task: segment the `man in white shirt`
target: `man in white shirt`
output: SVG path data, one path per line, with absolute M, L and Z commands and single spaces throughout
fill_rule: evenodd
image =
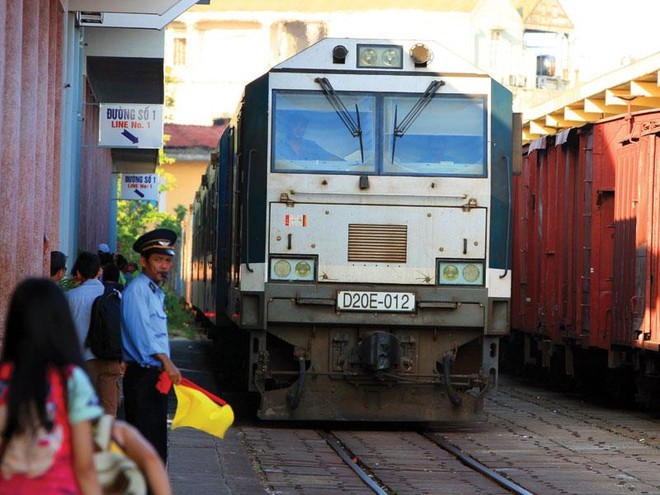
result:
M 85 360 L 87 365 L 91 380 L 98 394 L 101 404 L 107 413 L 116 416 L 120 396 L 121 364 L 119 360 L 108 360 L 98 359 L 86 345 L 87 336 L 89 331 L 93 304 L 95 299 L 104 294 L 104 286 L 99 279 L 102 273 L 100 259 L 98 255 L 88 252 L 81 252 L 74 265 L 76 270 L 75 274 L 82 282 L 79 286 L 66 292 L 65 295 L 68 301 Z

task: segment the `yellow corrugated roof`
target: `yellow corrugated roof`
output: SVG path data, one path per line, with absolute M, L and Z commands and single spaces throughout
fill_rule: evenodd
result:
M 623 114 L 660 108 L 660 52 L 611 72 L 591 81 L 565 91 L 557 97 L 542 104 L 523 111 L 523 142 L 527 142 L 571 128 Z
M 476 6 L 479 0 L 351 0 L 336 0 L 332 1 L 324 0 L 211 0 L 211 4 L 195 6 L 189 10 L 198 12 L 209 11 L 288 11 L 311 12 L 354 11 L 377 10 L 417 10 L 459 12 L 471 12 Z

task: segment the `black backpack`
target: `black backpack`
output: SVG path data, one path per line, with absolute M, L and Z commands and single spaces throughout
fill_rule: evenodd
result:
M 107 288 L 103 295 L 99 296 L 94 300 L 91 313 L 90 325 L 86 341 L 86 344 L 97 358 L 107 360 L 122 360 L 121 323 L 121 311 L 120 307 L 121 299 L 121 294 L 117 289 L 111 288 Z

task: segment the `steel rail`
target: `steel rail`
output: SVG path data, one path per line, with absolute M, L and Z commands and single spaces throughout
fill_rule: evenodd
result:
M 493 481 L 510 492 L 519 495 L 535 495 L 534 493 L 524 488 L 484 465 L 464 452 L 459 448 L 449 442 L 445 439 L 430 432 L 421 432 L 420 434 L 433 442 L 443 449 L 455 456 L 462 463 Z
M 366 471 L 359 467 L 358 462 L 354 461 L 347 453 L 347 449 L 343 446 L 342 442 L 331 433 L 317 430 L 317 434 L 322 437 L 329 446 L 337 453 L 347 466 L 353 470 L 368 487 L 378 495 L 388 495 L 392 492 L 385 490 L 368 475 Z

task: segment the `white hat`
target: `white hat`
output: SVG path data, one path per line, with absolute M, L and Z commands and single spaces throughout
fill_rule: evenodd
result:
M 98 252 L 103 253 L 110 253 L 110 250 L 109 246 L 105 243 L 100 243 L 97 248 Z

